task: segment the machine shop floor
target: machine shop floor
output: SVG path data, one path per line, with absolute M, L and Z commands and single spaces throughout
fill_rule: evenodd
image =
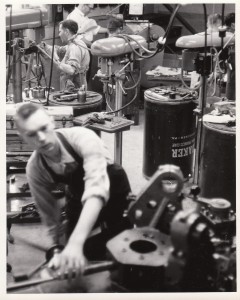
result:
M 11 233 L 15 240 L 14 244 L 8 243 L 8 256 L 7 261 L 11 264 L 13 273 L 27 273 L 34 269 L 34 267 L 45 260 L 45 253 L 42 249 L 46 249 L 48 247 L 49 241 L 45 234 L 45 230 L 41 224 L 35 223 L 37 224 L 12 224 Z M 136 194 L 143 188 L 147 181 L 144 177 L 142 172 L 143 156 L 143 110 L 140 111 L 140 120 L 139 125 L 131 127 L 131 130 L 123 132 L 123 165 L 128 175 L 133 193 Z M 113 156 L 114 140 L 114 134 L 102 133 L 102 138 L 107 145 Z M 102 272 L 100 281 L 104 286 L 108 279 L 107 272 Z M 101 291 L 101 283 L 91 286 L 91 291 Z M 11 273 L 8 273 L 7 278 L 7 284 L 13 282 L 13 278 Z M 53 292 L 51 288 L 46 287 L 46 292 Z M 58 286 L 62 289 L 61 282 L 57 282 Z M 94 282 L 98 282 L 98 280 L 94 280 Z

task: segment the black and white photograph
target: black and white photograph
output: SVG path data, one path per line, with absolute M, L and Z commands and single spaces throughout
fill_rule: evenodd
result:
M 6 83 L 4 90 L 6 101 L 2 106 L 6 143 L 2 158 L 5 168 L 3 184 L 6 188 L 2 201 L 7 203 L 2 211 L 2 239 L 6 244 L 3 260 L 6 274 L 5 297 L 23 294 L 43 294 L 47 297 L 55 294 L 80 294 L 93 294 L 100 298 L 105 294 L 137 297 L 143 295 L 164 297 L 174 293 L 175 296 L 201 296 L 205 299 L 230 295 L 229 299 L 237 299 L 237 211 L 236 100 L 237 96 L 235 55 L 237 43 L 235 32 L 235 19 L 238 15 L 238 4 L 234 2 L 206 2 L 194 2 L 178 3 L 157 1 L 141 3 L 134 1 L 123 3 L 59 3 L 15 1 L 3 4 L 2 17 L 5 21 L 1 32 L 6 41 L 0 51 L 4 53 L 2 65 L 6 72 L 1 81 Z

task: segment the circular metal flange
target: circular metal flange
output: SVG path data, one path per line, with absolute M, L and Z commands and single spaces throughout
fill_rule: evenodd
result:
M 108 249 L 115 259 L 115 260 L 121 264 L 128 265 L 134 265 L 154 267 L 166 266 L 168 261 L 170 244 L 171 244 L 169 236 L 164 234 L 153 228 L 147 227 L 143 227 L 141 228 L 135 228 L 128 230 L 126 230 L 107 242 L 107 247 Z

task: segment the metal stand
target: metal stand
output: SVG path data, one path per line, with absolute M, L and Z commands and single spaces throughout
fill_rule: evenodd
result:
M 119 164 L 121 165 L 122 163 L 122 132 L 116 132 L 114 138 L 114 161 Z M 121 87 L 122 81 L 121 79 L 117 79 L 116 82 L 116 97 L 115 108 L 116 110 L 122 107 L 122 91 Z M 117 112 L 117 116 L 122 116 L 122 111 L 118 111 L 120 112 Z
M 199 105 L 197 113 L 196 127 L 197 127 L 196 147 L 195 155 L 194 160 L 194 167 L 193 182 L 194 184 L 198 184 L 199 174 L 199 158 L 201 154 L 201 149 L 202 129 L 202 119 L 204 112 L 204 108 L 205 108 L 203 104 L 204 103 L 204 99 L 206 99 L 207 95 L 207 76 L 201 76 L 200 80 L 201 88 L 200 86 L 199 97 Z M 205 80 L 205 85 L 204 83 Z
M 17 50 L 15 45 L 13 48 L 13 54 L 12 71 L 13 89 L 14 98 L 14 102 L 17 103 L 22 102 L 22 74 L 21 59 L 21 55 L 20 51 Z

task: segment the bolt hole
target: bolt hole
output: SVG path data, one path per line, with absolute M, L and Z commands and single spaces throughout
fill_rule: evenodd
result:
M 130 244 L 130 248 L 134 251 L 140 253 L 147 253 L 155 251 L 157 248 L 157 246 L 153 243 L 148 241 L 142 240 L 138 240 L 136 241 L 135 241 Z

